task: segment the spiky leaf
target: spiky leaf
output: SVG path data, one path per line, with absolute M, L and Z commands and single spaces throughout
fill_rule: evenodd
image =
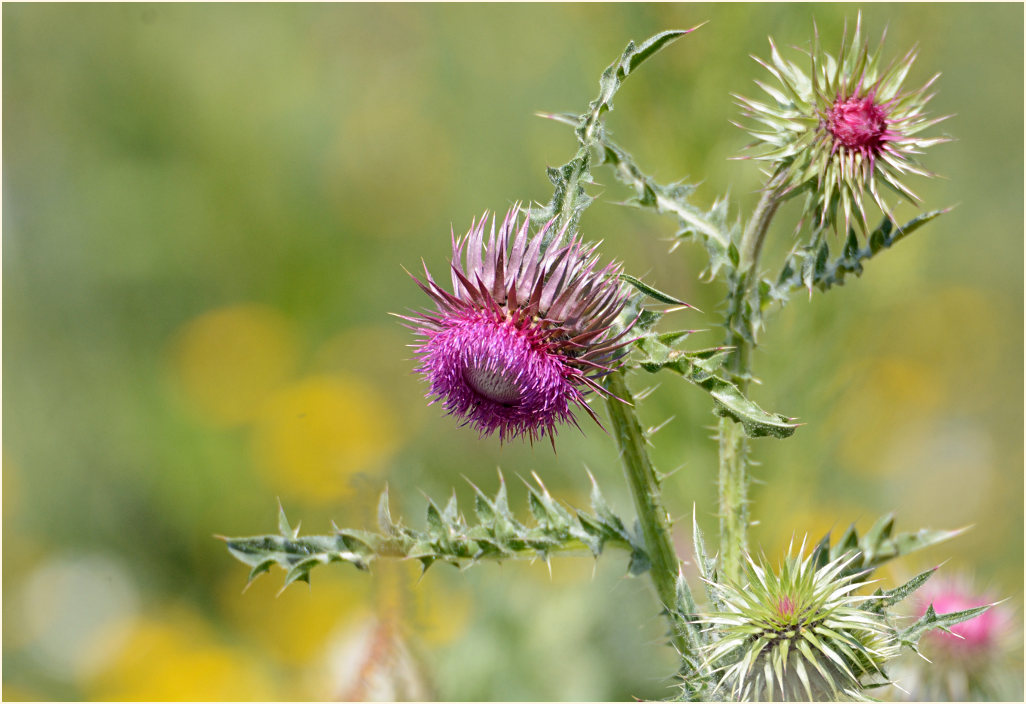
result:
M 676 372 L 688 381 L 706 391 L 714 400 L 714 412 L 718 415 L 729 418 L 741 424 L 746 435 L 750 437 L 770 436 L 782 438 L 791 436 L 799 425 L 790 417 L 767 412 L 744 396 L 736 385 L 725 380 L 715 373 L 724 359 L 727 348 L 717 348 L 690 352 L 674 349 L 660 340 L 658 336 L 645 336 L 635 343 L 643 354 L 637 363 L 642 369 L 653 373 L 666 369 Z
M 931 603 L 922 617 L 902 631 L 898 631 L 898 639 L 901 644 L 914 650 L 918 650 L 918 644 L 921 637 L 927 632 L 934 629 L 940 629 L 946 631 L 952 626 L 978 616 L 994 606 L 990 604 L 944 614 L 937 614 Z
M 336 529 L 333 535 L 299 536 L 298 529 L 290 526 L 283 509 L 279 513 L 279 534 L 239 538 L 223 538 L 231 554 L 251 567 L 249 582 L 276 565 L 286 570 L 286 585 L 296 581 L 309 581 L 309 572 L 318 565 L 344 561 L 364 571 L 379 557 L 417 559 L 425 570 L 438 560 L 463 567 L 485 560 L 548 558 L 551 554 L 585 554 L 597 557 L 607 547 L 625 549 L 630 555 L 629 571 L 634 575 L 647 570 L 650 564 L 640 539 L 626 530 L 622 520 L 609 508 L 592 477 L 592 512 L 570 509 L 556 500 L 535 474 L 533 484 L 528 484 L 528 502 L 535 523 L 528 526 L 517 521 L 508 507 L 505 484 L 500 473 L 499 490 L 490 498 L 474 485 L 476 523 L 470 526 L 460 510 L 454 493 L 442 510 L 429 498 L 426 510 L 425 529 L 412 529 L 393 519 L 388 504 L 387 486 L 379 502 L 377 533 L 348 529 Z

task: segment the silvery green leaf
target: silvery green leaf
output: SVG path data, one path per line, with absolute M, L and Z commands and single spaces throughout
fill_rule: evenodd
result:
M 388 535 L 394 534 L 395 530 L 391 517 L 389 502 L 388 486 L 386 485 L 379 499 L 377 516 L 379 529 L 383 534 Z
M 811 292 L 814 287 L 826 292 L 830 287 L 843 285 L 847 275 L 861 275 L 865 261 L 894 245 L 940 215 L 950 212 L 950 208 L 923 213 L 898 228 L 889 218 L 885 217 L 880 224 L 868 237 L 866 243 L 862 244 L 854 229 L 849 231 L 840 255 L 831 262 L 829 245 L 826 240 L 795 249 L 788 257 L 775 284 L 770 284 L 775 296 L 785 298 L 787 289 L 804 288 Z
M 948 540 L 964 533 L 968 529 L 943 530 L 922 529 L 913 533 L 905 533 L 893 534 L 894 522 L 894 514 L 887 514 L 876 521 L 868 532 L 860 538 L 853 523 L 835 544 L 829 548 L 829 555 L 832 560 L 851 553 L 858 553 L 857 557 L 849 563 L 844 572 L 850 574 L 872 570 L 891 560 Z M 823 540 L 828 542 L 830 537 L 828 533 Z M 822 543 L 815 549 L 820 550 Z
M 739 257 L 733 240 L 740 236 L 740 227 L 738 223 L 728 224 L 727 219 L 727 199 L 718 200 L 710 211 L 703 211 L 688 201 L 696 186 L 680 182 L 664 186 L 642 172 L 626 151 L 602 135 L 602 162 L 611 165 L 618 180 L 634 189 L 635 195 L 625 205 L 653 209 L 657 212 L 674 215 L 679 222 L 678 241 L 693 236 L 700 237 L 707 250 L 710 262 L 705 275 L 711 280 L 723 269 L 732 270 L 736 268 Z
M 884 590 L 878 589 L 874 596 L 880 597 L 870 602 L 870 607 L 875 611 L 880 612 L 887 607 L 891 606 L 905 599 L 923 585 L 939 569 L 935 567 L 927 570 L 917 575 L 899 587 L 889 590 Z
M 663 303 L 681 306 L 690 307 L 690 305 L 643 282 L 638 278 L 625 274 L 620 273 L 619 278 L 629 284 L 648 297 Z
M 793 434 L 799 424 L 789 417 L 767 412 L 745 397 L 736 386 L 716 375 L 713 361 L 717 364 L 723 360 L 724 348 L 717 348 L 695 352 L 688 352 L 672 349 L 653 338 L 643 338 L 636 343 L 645 355 L 637 362 L 642 369 L 654 373 L 663 369 L 670 369 L 710 394 L 715 402 L 714 411 L 718 415 L 729 418 L 741 424 L 746 435 L 750 437 L 771 436 L 783 439 Z
M 553 195 L 548 205 L 543 208 L 531 209 L 530 216 L 533 222 L 544 223 L 557 218 L 557 224 L 548 231 L 543 242 L 543 248 L 547 248 L 557 236 L 569 237 L 576 233 L 579 220 L 581 215 L 594 199 L 585 192 L 583 185 L 591 182 L 590 167 L 591 162 L 590 149 L 582 146 L 572 160 L 558 168 L 547 168 L 547 174 L 554 187 Z
M 454 493 L 442 511 L 430 498 L 426 505 L 426 529 L 414 530 L 393 519 L 388 506 L 388 490 L 383 491 L 378 507 L 378 533 L 351 529 L 335 529 L 334 535 L 300 536 L 279 509 L 279 534 L 237 538 L 222 538 L 233 556 L 250 567 L 249 582 L 276 565 L 286 570 L 286 585 L 299 581 L 309 581 L 309 572 L 318 565 L 346 561 L 364 571 L 374 560 L 382 557 L 417 559 L 425 570 L 437 561 L 466 566 L 485 560 L 548 558 L 552 554 L 587 554 L 597 556 L 609 545 L 626 550 L 630 556 L 630 574 L 645 572 L 650 564 L 642 542 L 626 530 L 621 519 L 609 508 L 592 477 L 593 513 L 569 509 L 555 499 L 536 475 L 534 485 L 528 484 L 528 504 L 535 521 L 531 527 L 517 521 L 508 507 L 505 483 L 500 473 L 498 490 L 494 498 L 490 498 L 474 485 L 476 525 L 469 525 L 461 513 Z
M 629 42 L 621 57 L 606 68 L 601 77 L 599 95 L 590 103 L 588 112 L 581 115 L 577 131 L 579 141 L 584 145 L 590 144 L 595 137 L 595 132 L 601 129 L 601 119 L 604 113 L 613 109 L 613 98 L 627 76 L 645 61 L 667 45 L 693 31 L 696 27 L 688 30 L 671 30 L 662 32 L 651 37 L 637 46 L 633 41 Z
M 926 632 L 935 629 L 940 629 L 946 631 L 952 626 L 978 616 L 991 608 L 994 604 L 985 605 L 964 610 L 943 614 L 937 614 L 931 603 L 923 616 L 905 629 L 898 632 L 898 639 L 901 644 L 916 650 L 920 639 Z
M 710 608 L 714 611 L 722 611 L 724 606 L 717 591 L 713 586 L 719 579 L 716 567 L 716 560 L 708 555 L 705 545 L 704 536 L 697 522 L 696 508 L 693 505 L 693 542 L 696 561 L 705 589 Z

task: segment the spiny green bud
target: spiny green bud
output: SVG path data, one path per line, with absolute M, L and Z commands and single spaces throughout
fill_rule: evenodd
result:
M 932 177 L 912 158 L 924 148 L 948 139 L 920 137 L 922 131 L 948 117 L 926 118 L 923 110 L 933 94 L 928 93 L 939 73 L 916 90 L 902 91 L 902 85 L 917 55 L 913 49 L 900 60 L 882 68 L 881 45 L 872 53 L 862 39 L 860 14 L 851 42 L 844 41 L 836 58 L 820 49 L 818 31 L 810 54 L 811 72 L 807 74 L 798 64 L 782 57 L 771 39 L 771 61 L 756 60 L 772 74 L 779 86 L 757 83 L 772 99 L 764 103 L 735 95 L 746 116 L 759 126 L 745 129 L 758 141 L 748 146 L 764 148 L 751 158 L 769 163 L 774 169 L 770 183 L 782 199 L 806 192 L 805 213 L 813 216 L 815 230 L 837 226 L 837 214 L 842 212 L 846 234 L 854 218 L 865 235 L 871 232 L 864 206 L 868 194 L 886 216 L 894 220 L 883 194 L 885 188 L 915 203 L 920 198 L 903 183 L 908 173 Z
M 858 699 L 869 680 L 884 681 L 883 664 L 899 652 L 892 633 L 880 615 L 870 610 L 868 602 L 879 597 L 855 595 L 865 584 L 857 574 L 843 574 L 855 555 L 840 557 L 817 569 L 811 553 L 803 558 L 804 544 L 797 554 L 789 556 L 777 573 L 749 558 L 741 583 L 709 583 L 721 610 L 701 617 L 711 642 L 702 649 L 706 668 L 718 678 L 717 688 L 722 696 L 737 700 L 804 701 Z

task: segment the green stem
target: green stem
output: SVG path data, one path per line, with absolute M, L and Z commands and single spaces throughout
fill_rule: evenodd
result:
M 662 504 L 659 481 L 646 448 L 646 438 L 634 409 L 633 400 L 621 370 L 609 374 L 604 381 L 608 390 L 614 397 L 607 398 L 607 406 L 625 475 L 633 497 L 647 553 L 651 563 L 649 573 L 658 596 L 671 620 L 673 644 L 683 656 L 693 656 L 693 647 L 675 616 L 676 587 L 680 566 L 671 538 L 670 519 Z
M 742 393 L 746 393 L 751 377 L 750 351 L 754 343 L 754 331 L 750 326 L 750 316 L 745 309 L 752 286 L 758 275 L 757 267 L 766 233 L 780 203 L 779 178 L 773 178 L 767 185 L 744 232 L 740 245 L 740 266 L 729 291 L 726 344 L 733 349 L 726 363 L 732 379 Z M 721 418 L 718 425 L 719 449 L 719 484 L 720 548 L 723 576 L 730 581 L 736 581 L 740 574 L 743 556 L 748 550 L 747 530 L 749 525 L 748 490 L 750 479 L 748 469 L 748 442 L 740 425 L 727 418 Z M 751 303 L 757 307 L 758 300 Z
M 719 486 L 720 550 L 723 576 L 726 581 L 735 582 L 740 574 L 743 556 L 747 551 L 748 502 L 747 495 L 749 479 L 747 468 L 747 441 L 738 423 L 722 417 L 719 422 Z
M 762 246 L 770 223 L 781 201 L 779 193 L 779 177 L 771 179 L 766 186 L 747 226 L 742 239 L 740 249 L 740 272 L 745 273 L 750 273 L 754 271 L 761 253 Z

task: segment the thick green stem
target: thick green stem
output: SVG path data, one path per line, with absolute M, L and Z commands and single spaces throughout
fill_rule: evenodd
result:
M 647 553 L 651 563 L 650 575 L 658 596 L 670 615 L 674 645 L 682 655 L 694 655 L 688 640 L 681 631 L 681 625 L 675 620 L 676 582 L 679 571 L 679 560 L 673 547 L 669 517 L 662 504 L 659 481 L 646 448 L 646 438 L 634 409 L 633 401 L 622 371 L 608 374 L 605 381 L 607 389 L 614 397 L 607 398 L 607 406 L 625 475 L 633 497 Z
M 780 202 L 778 179 L 774 178 L 767 185 L 754 211 L 743 236 L 740 248 L 740 271 L 745 274 L 754 272 L 770 222 L 775 214 Z
M 735 581 L 739 576 L 744 554 L 747 550 L 748 502 L 747 493 L 749 480 L 747 465 L 747 441 L 739 424 L 727 418 L 721 418 L 719 422 L 719 485 L 720 551 L 723 577 L 728 581 Z
M 780 204 L 780 196 L 776 177 L 767 184 L 746 228 L 740 244 L 740 264 L 737 274 L 730 283 L 726 344 L 733 349 L 726 363 L 733 382 L 745 394 L 751 377 L 750 350 L 754 343 L 754 332 L 750 325 L 750 315 L 746 310 L 749 294 L 758 275 L 757 266 L 768 227 Z M 749 525 L 748 490 L 750 479 L 748 469 L 748 442 L 740 425 L 729 419 L 723 417 L 719 422 L 719 485 L 720 549 L 723 576 L 728 580 L 735 581 L 740 574 L 744 554 L 748 549 L 747 529 Z M 757 306 L 757 300 L 749 305 Z

